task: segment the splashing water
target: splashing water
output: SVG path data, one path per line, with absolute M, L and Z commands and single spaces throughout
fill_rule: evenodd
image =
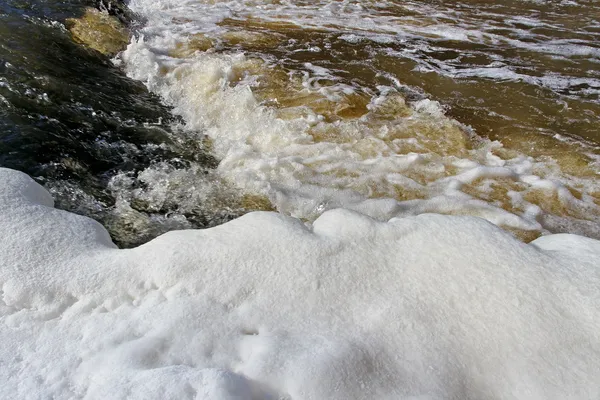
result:
M 593 143 L 571 139 L 579 135 L 595 139 L 596 130 L 588 117 L 597 115 L 597 82 L 593 72 L 583 70 L 596 60 L 598 49 L 587 41 L 597 36 L 590 19 L 571 27 L 564 24 L 557 11 L 543 17 L 535 5 L 518 3 L 502 8 L 462 3 L 452 6 L 423 5 L 417 2 L 316 2 L 150 2 L 136 0 L 130 6 L 148 21 L 122 57 L 128 76 L 143 81 L 184 119 L 187 129 L 203 132 L 210 138 L 212 150 L 220 162 L 217 172 L 226 182 L 249 193 L 266 196 L 278 211 L 309 221 L 328 209 L 342 207 L 357 210 L 379 219 L 430 212 L 481 216 L 527 240 L 549 232 L 572 232 L 600 238 L 599 150 Z M 195 183 L 193 171 L 180 182 Z M 547 30 L 556 29 L 557 38 L 547 38 Z M 516 16 L 524 8 L 532 17 Z M 448 110 L 430 95 L 452 106 Z M 560 121 L 552 110 L 561 107 Z M 466 111 L 472 112 L 472 118 L 463 118 Z M 499 15 L 511 16 L 502 23 Z

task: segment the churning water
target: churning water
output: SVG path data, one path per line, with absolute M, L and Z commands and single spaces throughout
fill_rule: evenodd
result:
M 60 207 L 100 219 L 121 246 L 135 246 L 171 229 L 213 226 L 253 210 L 274 209 L 310 222 L 330 208 L 351 208 L 380 219 L 430 212 L 479 216 L 509 230 L 526 242 L 549 232 L 572 232 L 600 239 L 600 103 L 600 6 L 591 1 L 379 1 L 248 1 L 132 0 L 131 44 L 112 61 L 72 41 L 64 22 L 84 14 L 84 3 L 11 1 L 0 4 L 0 164 L 28 172 L 50 189 Z

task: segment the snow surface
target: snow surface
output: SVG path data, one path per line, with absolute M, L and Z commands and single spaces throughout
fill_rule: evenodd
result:
M 276 213 L 252 213 L 214 229 L 170 232 L 136 249 L 118 250 L 104 229 L 92 220 L 52 208 L 50 195 L 23 173 L 0 168 L 0 288 L 0 399 L 514 399 L 598 399 L 600 390 L 600 242 L 575 235 L 550 235 L 526 245 L 483 219 L 429 214 L 379 222 L 354 212 L 339 209 L 326 212 L 310 226 Z

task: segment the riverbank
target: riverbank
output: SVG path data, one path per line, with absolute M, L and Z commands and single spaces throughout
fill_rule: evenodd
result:
M 3 345 L 0 354 L 0 392 L 4 398 L 167 399 L 388 399 L 505 399 L 592 399 L 600 394 L 597 372 L 600 368 L 599 310 L 597 261 L 600 257 L 600 242 L 574 235 L 548 235 L 526 245 L 483 219 L 429 214 L 382 223 L 348 210 L 326 211 L 311 227 L 277 213 L 252 213 L 216 228 L 170 232 L 134 250 L 119 250 L 114 247 L 106 230 L 93 220 L 51 208 L 52 200 L 47 191 L 20 172 L 0 168 L 0 229 L 6 234 L 0 245 L 0 335 Z

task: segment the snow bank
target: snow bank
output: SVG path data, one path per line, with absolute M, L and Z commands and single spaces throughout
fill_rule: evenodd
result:
M 600 397 L 600 242 L 572 235 L 546 236 L 527 246 L 483 219 L 428 214 L 381 223 L 354 212 L 339 210 L 326 211 L 310 228 L 292 218 L 273 213 L 253 213 L 216 228 L 200 231 L 174 231 L 133 250 L 117 250 L 101 226 L 89 219 L 53 209 L 50 195 L 23 173 L 0 168 L 0 225 L 3 237 L 0 243 L 0 383 L 0 398 L 27 399 L 483 399 L 591 399 Z

